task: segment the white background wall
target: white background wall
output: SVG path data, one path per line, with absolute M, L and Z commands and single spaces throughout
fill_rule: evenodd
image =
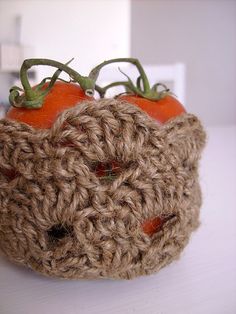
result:
M 143 63 L 162 63 L 185 62 L 187 71 L 186 101 L 188 110 L 200 116 L 206 125 L 219 124 L 225 124 L 236 123 L 236 1 L 226 0 L 132 0 L 131 13 L 131 54 L 140 58 Z
M 15 18 L 18 14 L 22 16 L 22 27 L 20 39 L 23 44 L 33 46 L 35 51 L 35 57 L 43 57 L 65 62 L 75 57 L 72 66 L 84 75 L 88 74 L 89 69 L 106 59 L 118 57 L 124 57 L 128 55 L 130 50 L 130 0 L 124 0 L 53 0 L 49 1 L 45 0 L 0 0 L 0 42 L 11 42 L 15 40 Z M 0 73 L 0 100 L 5 98 L 8 94 L 9 77 Z M 39 67 L 39 76 L 42 77 L 52 73 L 52 69 L 43 67 Z

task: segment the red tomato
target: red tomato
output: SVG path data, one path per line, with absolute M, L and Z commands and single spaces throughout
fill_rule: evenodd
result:
M 98 177 L 102 178 L 111 179 L 115 177 L 116 177 L 117 173 L 118 175 L 121 169 L 120 164 L 116 161 L 115 160 L 110 162 L 104 163 L 98 163 L 95 168 L 95 172 Z
M 44 102 L 41 108 L 37 109 L 19 108 L 11 107 L 7 113 L 5 118 L 7 118 L 23 122 L 36 128 L 45 129 L 50 129 L 57 116 L 60 113 L 66 109 L 73 107 L 82 101 L 87 99 L 88 100 L 94 99 L 94 98 L 87 96 L 78 84 L 57 81 L 54 85 L 50 92 L 45 96 Z M 48 85 L 47 83 L 43 87 L 44 90 Z
M 144 232 L 150 236 L 151 236 L 155 233 L 161 230 L 162 226 L 170 219 L 174 217 L 175 216 L 171 214 L 171 215 L 164 217 L 162 217 L 158 216 L 152 219 L 146 221 L 142 224 L 142 228 Z
M 155 101 L 149 100 L 135 95 L 127 94 L 128 95 L 123 95 L 119 97 L 119 98 L 137 106 L 146 112 L 152 117 L 161 123 L 165 123 L 167 121 L 171 118 L 179 115 L 185 112 L 186 112 L 184 107 L 183 106 L 176 98 L 169 95 L 167 95 L 163 98 L 159 100 Z
M 0 174 L 4 175 L 9 181 L 13 180 L 14 179 L 18 176 L 18 172 L 13 169 L 9 169 L 1 168 L 0 166 Z
M 146 234 L 151 235 L 160 230 L 163 225 L 165 221 L 160 217 L 158 216 L 153 219 L 148 220 L 143 223 L 142 226 L 143 230 Z

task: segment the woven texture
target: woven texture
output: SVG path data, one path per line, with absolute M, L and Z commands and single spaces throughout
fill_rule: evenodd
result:
M 0 248 L 9 259 L 25 265 L 45 275 L 66 278 L 96 278 L 129 279 L 139 276 L 153 273 L 177 258 L 188 242 L 191 232 L 199 226 L 199 209 L 201 205 L 201 193 L 198 181 L 198 162 L 205 143 L 205 133 L 197 117 L 188 113 L 168 121 L 165 125 L 159 125 L 142 110 L 123 101 L 113 100 L 101 100 L 97 101 L 86 101 L 79 105 L 60 114 L 50 130 L 37 130 L 23 123 L 5 119 L 0 120 Z M 160 231 L 150 236 L 145 233 L 141 227 L 143 222 L 154 217 L 172 215 Z M 113 179 L 99 177 L 95 170 L 97 165 L 106 165 L 115 159 L 121 166 L 120 172 Z

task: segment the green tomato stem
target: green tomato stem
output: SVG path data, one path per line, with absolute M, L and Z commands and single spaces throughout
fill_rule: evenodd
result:
M 130 63 L 136 66 L 138 71 L 139 71 L 140 77 L 141 77 L 143 81 L 144 93 L 146 93 L 150 91 L 150 85 L 146 74 L 141 64 L 138 59 L 134 58 L 114 58 L 116 59 L 111 59 L 103 62 L 97 66 L 90 72 L 89 76 L 91 79 L 96 81 L 100 72 L 101 69 L 105 66 L 109 64 L 115 63 L 126 62 Z
M 118 86 L 123 86 L 127 89 L 130 90 L 130 86 L 129 82 L 123 81 L 119 81 L 117 82 L 111 83 L 103 87 L 101 87 L 97 85 L 95 85 L 95 89 L 99 94 L 101 98 L 104 98 L 106 91 L 111 88 Z
M 123 86 L 129 91 L 135 95 L 151 100 L 159 100 L 164 97 L 170 92 L 166 89 L 160 92 L 158 91 L 158 87 L 164 85 L 160 84 L 155 84 L 151 89 L 148 78 L 141 64 L 138 59 L 134 58 L 117 58 L 109 60 L 103 62 L 91 70 L 89 76 L 92 80 L 96 81 L 100 73 L 101 69 L 105 66 L 109 64 L 115 63 L 126 62 L 130 63 L 136 66 L 139 73 L 139 76 L 136 82 L 136 87 L 130 78 L 125 73 L 120 70 L 121 73 L 127 77 L 127 81 L 122 81 L 114 82 L 103 87 L 96 85 L 95 88 L 103 99 L 107 90 L 113 87 L 118 86 Z
M 94 91 L 95 83 L 93 80 L 88 77 L 83 76 L 68 66 L 67 64 L 70 63 L 73 59 L 71 60 L 66 64 L 60 63 L 60 62 L 49 59 L 44 59 L 38 58 L 40 59 L 27 59 L 24 61 L 20 71 L 20 75 L 21 81 L 25 91 L 31 89 L 28 79 L 27 75 L 27 71 L 33 66 L 41 65 L 45 65 L 55 67 L 62 71 L 66 72 L 74 81 L 79 83 L 82 89 L 90 96 L 92 96 Z
M 20 79 L 24 90 L 24 94 L 22 95 L 19 94 L 19 89 L 15 87 L 10 89 L 10 93 L 9 100 L 11 104 L 16 107 L 35 108 L 41 108 L 45 97 L 54 85 L 59 76 L 62 71 L 66 72 L 73 80 L 73 82 L 77 82 L 84 91 L 87 96 L 93 96 L 95 87 L 95 81 L 87 77 L 81 75 L 77 72 L 69 67 L 68 65 L 73 59 L 65 64 L 52 60 L 48 59 L 26 59 L 23 63 L 20 70 Z M 45 90 L 41 90 L 43 84 L 46 80 L 45 78 L 34 90 L 30 85 L 27 71 L 33 66 L 37 66 L 40 65 L 45 65 L 55 67 L 57 68 L 57 70 L 52 77 L 48 86 Z

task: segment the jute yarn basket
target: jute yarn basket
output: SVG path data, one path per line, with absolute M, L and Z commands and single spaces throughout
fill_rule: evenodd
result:
M 85 101 L 81 104 L 60 114 L 50 130 L 38 130 L 23 123 L 5 119 L 0 120 L 0 249 L 10 260 L 27 266 L 45 275 L 70 279 L 89 278 L 131 279 L 135 277 L 154 273 L 180 256 L 181 252 L 188 242 L 191 234 L 199 225 L 199 211 L 201 204 L 201 194 L 198 178 L 198 164 L 201 152 L 205 144 L 205 133 L 201 124 L 197 117 L 187 113 L 171 119 L 167 123 L 160 125 L 139 108 L 123 101 L 112 100 Z M 106 180 L 96 175 L 94 164 L 98 163 L 105 164 L 115 159 L 121 166 L 121 170 L 113 180 Z M 161 229 L 151 236 L 145 233 L 141 227 L 146 220 L 165 215 L 172 216 Z

